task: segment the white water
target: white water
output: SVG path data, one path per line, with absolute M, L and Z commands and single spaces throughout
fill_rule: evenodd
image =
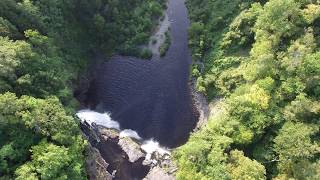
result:
M 106 113 L 99 113 L 94 111 L 88 110 L 80 110 L 82 111 L 78 111 L 76 114 L 80 119 L 83 123 L 85 121 L 91 125 L 94 123 L 98 125 L 100 125 L 109 128 L 120 130 L 120 126 L 118 122 L 112 120 L 110 116 L 110 113 L 104 112 Z
M 149 160 L 151 159 L 151 155 L 155 152 L 159 153 L 160 155 L 169 154 L 170 154 L 170 152 L 167 148 L 163 147 L 156 141 L 152 139 L 147 140 L 143 140 L 136 131 L 130 129 L 126 129 L 122 130 L 121 131 L 119 123 L 115 121 L 110 117 L 110 113 L 104 112 L 106 113 L 101 113 L 86 109 L 87 110 L 81 110 L 76 113 L 76 115 L 80 118 L 81 122 L 85 121 L 91 125 L 94 123 L 105 127 L 108 128 L 116 129 L 120 131 L 119 137 L 121 138 L 128 137 L 136 139 L 141 141 L 142 145 L 141 144 L 141 149 L 146 152 L 146 159 Z
M 122 130 L 119 135 L 120 138 L 128 137 L 133 138 L 139 140 L 143 139 L 138 135 L 139 134 L 135 131 L 130 129 L 124 129 L 126 130 Z
M 170 151 L 166 148 L 159 145 L 159 142 L 155 141 L 152 139 L 150 140 L 145 140 L 141 146 L 141 150 L 142 148 L 146 153 L 146 159 L 149 160 L 152 158 L 152 156 L 151 158 L 152 153 L 157 152 L 162 156 L 166 154 L 170 154 Z

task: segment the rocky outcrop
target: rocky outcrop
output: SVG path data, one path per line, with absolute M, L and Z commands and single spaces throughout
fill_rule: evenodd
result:
M 98 130 L 98 131 L 100 138 L 104 139 L 105 140 L 115 140 L 115 141 L 119 139 L 119 135 L 118 131 L 114 129 L 104 128 L 103 127 L 99 127 Z
M 202 126 L 206 125 L 209 119 L 209 117 L 212 118 L 219 114 L 222 111 L 223 107 L 223 103 L 224 99 L 219 97 L 216 98 L 210 101 L 212 102 L 208 103 L 206 96 L 202 93 L 198 91 L 197 92 L 196 83 L 196 79 L 193 77 L 190 81 L 190 86 L 193 99 L 194 106 L 199 114 L 199 119 L 195 128 L 194 131 L 198 131 Z
M 200 92 L 197 91 L 196 86 L 196 82 L 195 78 L 192 78 L 191 82 L 190 80 L 190 86 L 193 99 L 194 107 L 195 107 L 199 114 L 199 118 L 196 126 L 194 130 L 195 131 L 199 130 L 203 125 L 207 123 L 210 112 L 209 110 L 209 106 L 206 98 L 204 94 Z
M 164 154 L 162 155 L 156 152 L 152 154 L 150 166 L 151 166 L 151 168 L 149 172 L 145 178 L 143 179 L 146 180 L 174 180 L 175 178 L 174 173 L 176 172 L 177 168 L 173 162 L 172 163 L 171 156 L 168 154 Z M 147 161 L 143 162 L 145 163 L 149 162 Z
M 164 170 L 164 169 L 157 166 L 157 167 L 152 168 L 144 179 L 145 180 L 173 180 L 176 178 L 172 175 L 168 174 L 169 173 Z
M 105 162 L 105 161 L 102 157 L 99 151 L 95 148 L 90 145 L 89 144 L 87 152 L 88 154 L 86 161 L 86 169 L 90 180 L 112 180 L 113 177 L 112 176 L 107 170 L 109 164 Z
M 141 147 L 141 142 L 139 140 L 129 137 L 120 137 L 119 131 L 115 129 L 106 128 L 94 125 L 91 126 L 84 122 L 81 126 L 91 145 L 89 147 L 89 157 L 87 161 L 87 165 L 88 175 L 90 179 L 104 180 L 115 179 L 123 180 L 140 179 L 144 179 L 148 180 L 160 178 L 166 180 L 175 179 L 173 174 L 176 169 L 169 153 L 162 153 L 154 152 L 151 154 L 147 154 Z
M 130 162 L 135 162 L 140 159 L 143 158 L 145 158 L 145 155 L 140 148 L 140 145 L 134 142 L 131 138 L 127 137 L 123 137 L 125 138 L 120 138 L 118 144 L 126 154 L 128 157 Z

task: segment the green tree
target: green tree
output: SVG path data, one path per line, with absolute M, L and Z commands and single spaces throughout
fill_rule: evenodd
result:
M 27 162 L 30 156 L 29 149 L 33 146 L 32 150 L 33 158 L 37 161 L 47 164 L 48 168 L 53 164 L 53 160 L 42 157 L 41 153 L 46 153 L 42 156 L 49 156 L 51 149 L 45 150 L 44 148 L 51 144 L 52 151 L 57 150 L 57 154 L 53 154 L 50 158 L 58 158 L 55 156 L 61 156 L 62 159 L 56 159 L 56 162 L 67 163 L 68 170 L 66 167 L 60 167 L 66 170 L 65 174 L 68 173 L 66 177 L 74 179 L 75 178 L 84 177 L 84 171 L 83 167 L 84 161 L 83 152 L 86 146 L 86 142 L 82 138 L 76 123 L 72 117 L 67 115 L 61 104 L 57 98 L 39 99 L 27 96 L 18 97 L 11 93 L 0 94 L 0 164 L 1 176 L 5 174 L 10 175 L 18 166 L 22 165 L 20 172 L 28 173 L 29 171 L 38 176 L 42 172 L 33 173 L 35 170 L 39 169 L 41 165 L 32 164 L 33 162 Z M 39 171 L 46 171 L 55 173 L 53 169 L 45 169 Z M 41 139 L 46 142 L 41 143 L 37 145 Z
M 0 37 L 0 56 L 1 54 L 0 61 L 0 78 L 1 84 L 3 84 L 4 85 L 0 87 L 0 92 L 4 92 L 6 90 L 10 90 L 12 87 L 12 81 L 16 80 L 17 78 L 16 71 L 19 66 L 23 61 L 27 61 L 31 59 L 32 55 L 32 50 L 30 45 L 23 41 L 15 41 L 15 42 L 6 38 Z
M 308 171 L 314 171 L 314 169 L 309 169 L 312 165 L 312 161 L 308 161 L 315 157 L 320 151 L 320 145 L 312 139 L 312 136 L 319 132 L 319 126 L 314 126 L 301 123 L 286 122 L 280 130 L 279 134 L 275 139 L 274 149 L 279 154 L 279 160 L 278 167 L 280 174 L 284 174 L 288 177 L 297 178 L 297 179 L 304 178 L 308 178 L 303 176 L 308 175 L 306 174 L 312 175 L 312 173 L 308 173 Z
M 7 37 L 5 36 L 12 38 L 17 38 L 21 37 L 21 35 L 18 31 L 16 27 L 7 20 L 1 17 L 0 18 L 0 36 Z
M 242 151 L 234 150 L 230 152 L 230 157 L 228 166 L 228 170 L 232 179 L 239 180 L 261 180 L 266 179 L 265 175 L 266 171 L 263 165 L 262 165 L 256 161 L 244 156 L 244 154 Z
M 85 179 L 81 170 L 82 164 L 73 161 L 79 161 L 76 159 L 71 159 L 75 156 L 70 155 L 70 151 L 67 147 L 59 146 L 46 142 L 47 141 L 42 141 L 39 145 L 33 146 L 31 150 L 32 154 L 31 158 L 33 159 L 29 162 L 23 165 L 16 170 L 17 180 L 28 179 Z
M 264 113 L 263 112 L 268 110 L 270 102 L 270 96 L 267 91 L 264 90 L 256 85 L 251 86 L 247 85 L 239 88 L 235 91 L 235 93 L 231 95 L 229 103 L 230 108 L 229 110 L 231 119 L 236 119 L 241 122 L 239 129 L 239 133 L 235 134 L 234 138 L 237 142 L 241 144 L 250 143 L 253 139 L 255 135 L 262 135 L 264 129 L 269 126 L 273 123 L 271 117 Z
M 225 109 L 222 117 L 210 117 L 208 125 L 198 132 L 192 134 L 187 144 L 178 149 L 176 158 L 180 169 L 177 174 L 182 179 L 191 179 L 187 173 L 196 174 L 195 179 L 218 179 L 220 172 L 227 171 L 223 177 L 233 179 L 319 179 L 319 91 L 320 64 L 319 47 L 319 1 L 295 0 L 224 1 L 220 0 L 211 1 L 204 0 L 187 0 L 192 25 L 195 24 L 190 33 L 190 42 L 199 42 L 199 37 L 205 37 L 205 50 L 198 56 L 199 43 L 190 43 L 193 55 L 196 62 L 194 73 L 197 78 L 197 85 L 201 91 L 205 93 L 209 100 L 222 96 Z M 221 137 L 228 137 L 228 146 L 220 146 L 219 151 L 212 151 Z M 224 159 L 215 164 L 209 157 L 210 152 L 217 152 L 214 159 Z M 237 148 L 246 153 L 246 157 Z M 200 72 L 199 65 L 203 65 Z M 187 157 L 196 157 L 191 160 Z M 217 107 L 213 107 L 215 113 Z M 198 147 L 197 142 L 201 143 Z

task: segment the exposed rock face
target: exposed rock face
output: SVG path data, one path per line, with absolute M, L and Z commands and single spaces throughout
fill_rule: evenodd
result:
M 194 106 L 197 110 L 199 114 L 199 119 L 196 126 L 194 130 L 195 131 L 199 130 L 203 125 L 207 123 L 210 112 L 208 103 L 206 98 L 204 94 L 201 93 L 196 90 L 196 80 L 193 78 L 190 83 L 191 91 L 193 99 L 194 105 Z
M 111 129 L 99 127 L 98 130 L 99 134 L 100 132 L 100 137 L 101 137 L 105 140 L 115 140 L 119 139 L 119 134 L 117 130 L 113 129 Z
M 107 170 L 108 166 L 109 166 L 102 157 L 99 151 L 95 148 L 90 145 L 89 144 L 88 151 L 88 157 L 86 161 L 86 167 L 88 175 L 90 180 L 112 180 L 112 176 Z
M 150 168 L 151 167 L 141 164 L 145 157 L 137 158 L 140 156 L 140 152 L 136 152 L 132 151 L 138 146 L 134 141 L 127 141 L 124 143 L 122 139 L 120 144 L 119 132 L 117 130 L 104 128 L 99 126 L 96 130 L 97 134 L 98 132 L 99 141 L 96 146 L 99 150 L 102 156 L 110 165 L 108 169 L 109 173 L 114 174 L 114 179 L 125 180 L 137 179 L 141 179 L 146 176 Z
M 152 168 L 148 174 L 143 180 L 173 180 L 176 178 L 172 175 L 170 175 L 161 168 L 159 167 L 154 167 L 156 168 Z
M 171 156 L 168 154 L 161 155 L 161 154 L 155 152 L 155 153 L 152 154 L 152 158 L 153 160 L 150 165 L 152 167 L 147 175 L 143 180 L 174 180 L 175 178 L 174 174 L 177 169 L 177 168 L 171 160 Z
M 88 174 L 90 179 L 104 180 L 115 179 L 123 180 L 142 179 L 156 179 L 158 178 L 166 180 L 176 179 L 171 175 L 175 172 L 176 168 L 172 163 L 170 155 L 165 153 L 163 154 L 155 152 L 148 156 L 152 158 L 146 158 L 147 154 L 141 148 L 141 142 L 135 139 L 128 137 L 120 137 L 118 130 L 93 125 L 93 127 L 86 123 L 83 123 L 81 127 L 83 131 L 86 135 L 91 145 L 89 149 L 89 156 L 87 163 Z
M 125 138 L 120 138 L 118 144 L 127 155 L 129 159 L 130 162 L 135 162 L 141 158 L 145 158 L 145 154 L 141 151 L 140 146 L 139 144 L 135 143 L 132 139 L 128 137 L 123 137 Z

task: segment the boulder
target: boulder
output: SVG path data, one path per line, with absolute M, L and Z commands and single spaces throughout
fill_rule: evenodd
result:
M 143 180 L 175 180 L 175 177 L 173 175 L 169 174 L 163 169 L 157 166 L 157 167 L 152 168 L 147 175 Z
M 140 144 L 144 143 L 130 137 L 120 137 L 120 132 L 115 129 L 106 128 L 99 126 L 90 127 L 86 124 L 82 124 L 83 131 L 85 132 L 90 143 L 88 150 L 89 156 L 86 161 L 87 171 L 89 179 L 98 180 L 103 180 L 120 179 L 129 180 L 133 178 L 137 179 L 154 180 L 172 180 L 176 178 L 173 175 L 177 168 L 171 160 L 170 152 L 166 153 L 162 153 L 157 151 L 148 154 L 149 158 L 146 157 L 147 153 L 143 151 Z
M 127 155 L 129 159 L 130 162 L 134 162 L 140 159 L 141 158 L 145 158 L 146 154 L 142 152 L 139 144 L 135 142 L 130 138 L 128 137 L 123 137 L 125 138 L 120 138 L 118 144 Z
M 116 129 L 112 129 L 100 127 L 98 129 L 100 134 L 102 137 L 103 138 L 106 140 L 110 139 L 111 140 L 118 140 L 119 138 L 119 133 Z

